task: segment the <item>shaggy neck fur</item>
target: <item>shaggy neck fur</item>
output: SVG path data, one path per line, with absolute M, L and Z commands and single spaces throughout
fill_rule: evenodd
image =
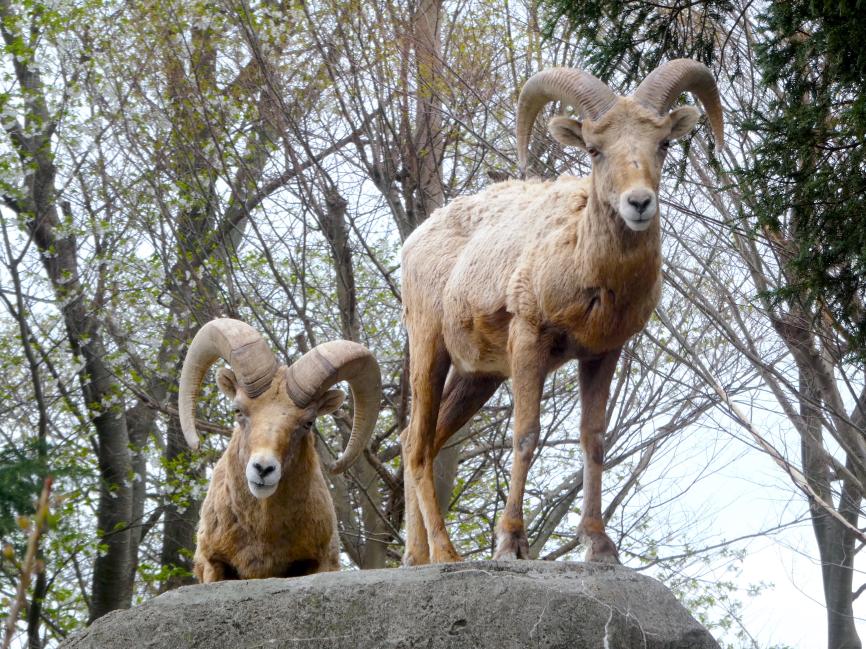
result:
M 636 232 L 630 229 L 616 211 L 603 200 L 591 177 L 588 183 L 563 178 L 556 182 L 572 191 L 573 247 L 567 254 L 557 253 L 557 246 L 572 244 L 565 232 L 551 239 L 552 244 L 539 251 L 528 250 L 533 267 L 527 269 L 524 286 L 512 285 L 511 302 L 533 305 L 534 299 L 521 298 L 521 292 L 530 291 L 538 296 L 538 312 L 533 316 L 533 309 L 517 309 L 517 313 L 531 321 L 551 324 L 555 329 L 568 332 L 575 347 L 574 355 L 582 357 L 617 348 L 644 326 L 659 298 L 661 261 L 660 232 L 657 214 L 647 230 Z

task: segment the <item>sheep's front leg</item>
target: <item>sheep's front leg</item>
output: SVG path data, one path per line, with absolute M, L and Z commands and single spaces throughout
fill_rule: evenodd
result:
M 547 353 L 541 346 L 537 332 L 527 323 L 515 320 L 510 333 L 509 344 L 514 410 L 513 456 L 508 497 L 504 511 L 497 526 L 497 546 L 493 559 L 529 559 L 529 548 L 524 524 L 523 501 L 527 476 L 539 438 L 540 430 L 540 404 L 546 369 Z
M 606 426 L 606 409 L 611 383 L 620 353 L 619 348 L 593 360 L 580 362 L 579 374 L 581 398 L 581 444 L 584 456 L 583 511 L 577 532 L 587 548 L 586 560 L 619 563 L 617 547 L 605 533 L 601 509 L 602 474 L 604 458 L 604 437 Z
M 237 574 L 232 568 L 223 562 L 218 560 L 212 560 L 201 557 L 197 557 L 194 564 L 194 573 L 198 581 L 203 584 L 232 579 L 237 579 Z

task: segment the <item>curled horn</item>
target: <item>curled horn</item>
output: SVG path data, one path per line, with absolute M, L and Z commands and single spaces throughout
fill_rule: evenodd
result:
M 516 130 L 519 168 L 522 176 L 526 169 L 531 129 L 537 115 L 546 103 L 557 100 L 573 106 L 580 114 L 594 121 L 612 107 L 616 100 L 616 95 L 601 81 L 585 71 L 575 68 L 551 68 L 534 74 L 524 85 L 519 96 L 517 106 L 517 123 Z
M 366 446 L 376 423 L 381 396 L 381 376 L 377 361 L 366 347 L 352 341 L 340 340 L 321 344 L 308 352 L 287 370 L 286 388 L 290 398 L 299 407 L 306 408 L 337 382 L 345 380 L 350 384 L 354 403 L 354 417 L 351 435 L 344 451 L 330 468 L 331 473 L 344 472 L 358 457 Z
M 650 73 L 637 88 L 633 96 L 634 100 L 661 114 L 665 114 L 681 93 L 687 91 L 697 96 L 708 116 L 716 142 L 717 150 L 724 146 L 723 113 L 718 88 L 712 73 L 703 63 L 690 59 L 675 59 L 660 66 Z
M 266 391 L 270 386 L 277 368 L 276 358 L 264 339 L 255 329 L 243 322 L 234 319 L 222 318 L 212 320 L 199 329 L 189 347 L 182 368 L 179 387 L 178 404 L 181 427 L 185 438 L 191 448 L 198 449 L 199 441 L 195 426 L 195 407 L 203 379 L 209 368 L 220 358 L 229 363 L 238 379 L 240 385 L 250 397 L 255 397 Z

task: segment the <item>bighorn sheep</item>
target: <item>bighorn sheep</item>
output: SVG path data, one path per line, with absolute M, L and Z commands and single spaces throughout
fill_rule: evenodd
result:
M 381 392 L 379 365 L 369 351 L 360 344 L 342 340 L 320 344 L 290 366 L 279 365 L 262 336 L 249 325 L 234 319 L 215 319 L 204 325 L 195 336 L 184 359 L 179 388 L 180 423 L 187 442 L 194 449 L 199 446 L 195 425 L 195 406 L 204 375 L 219 357 L 232 367 L 220 369 L 216 377 L 219 390 L 234 402 L 236 424 L 228 447 L 214 468 L 212 480 L 201 510 L 194 561 L 195 576 L 204 583 L 220 580 L 296 576 L 338 569 L 339 542 L 334 506 L 320 466 L 311 429 L 316 417 L 335 411 L 346 397 L 342 391 L 328 388 L 345 379 L 352 389 L 355 411 L 352 431 L 345 450 L 329 469 L 334 473 L 347 469 L 363 451 L 376 422 Z
M 483 405 L 507 376 L 512 380 L 514 407 L 513 463 L 507 504 L 497 526 L 495 558 L 529 558 L 523 518 L 523 497 L 527 475 L 540 432 L 540 400 L 546 375 L 570 359 L 578 359 L 582 408 L 580 425 L 584 464 L 584 500 L 578 534 L 588 547 L 587 560 L 618 562 L 618 551 L 605 532 L 601 509 L 601 481 L 606 402 L 622 344 L 644 327 L 661 294 L 661 257 L 657 191 L 669 141 L 689 133 L 701 114 L 695 107 L 670 108 L 684 90 L 696 94 L 707 112 L 718 147 L 723 141 L 722 109 L 714 77 L 703 64 L 682 58 L 663 65 L 647 76 L 631 97 L 618 97 L 599 79 L 579 69 L 554 68 L 536 74 L 524 85 L 517 104 L 517 138 L 520 169 L 525 171 L 531 127 L 542 106 L 554 99 L 574 107 L 585 121 L 562 116 L 552 118 L 548 128 L 560 143 L 584 148 L 592 158 L 592 175 L 582 178 L 563 176 L 554 181 L 508 181 L 492 185 L 477 195 L 461 198 L 438 210 L 407 239 L 402 250 L 402 295 L 409 338 L 412 409 L 410 421 L 402 435 L 405 469 L 407 533 L 404 564 L 459 561 L 438 508 L 434 490 L 433 460 L 447 439 Z

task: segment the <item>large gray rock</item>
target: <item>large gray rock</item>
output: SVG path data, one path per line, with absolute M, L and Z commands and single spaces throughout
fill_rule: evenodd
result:
M 625 568 L 598 564 L 530 561 L 508 562 L 476 562 L 408 568 L 319 574 L 301 578 L 227 582 L 182 588 L 162 595 L 134 609 L 110 613 L 61 645 L 67 649 L 117 649 L 296 648 L 488 648 L 503 649 L 533 647 L 588 649 L 718 649 L 718 645 L 659 582 Z

